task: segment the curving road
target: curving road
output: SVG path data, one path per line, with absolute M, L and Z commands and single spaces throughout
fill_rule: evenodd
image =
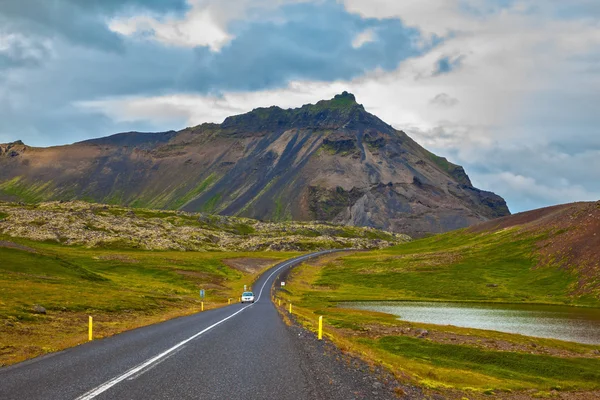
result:
M 320 374 L 315 371 L 298 342 L 299 333 L 293 333 L 283 323 L 270 299 L 270 289 L 278 275 L 304 260 L 331 252 L 325 251 L 302 256 L 277 265 L 262 275 L 253 286 L 257 300 L 254 304 L 237 304 L 207 311 L 134 330 L 8 367 L 0 369 L 0 399 L 201 399 L 304 399 L 331 398 L 319 389 Z

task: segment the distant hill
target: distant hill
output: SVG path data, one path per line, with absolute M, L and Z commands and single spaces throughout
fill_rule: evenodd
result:
M 452 230 L 511 214 L 501 196 L 474 188 L 463 168 L 427 151 L 403 132 L 393 128 L 365 110 L 351 94 L 345 92 L 331 99 L 295 109 L 259 108 L 246 114 L 229 117 L 221 124 L 204 124 L 177 132 L 151 133 L 129 132 L 69 145 L 46 148 L 34 148 L 19 142 L 0 145 L 0 200 L 34 202 L 53 200 L 81 200 L 137 207 L 194 211 L 275 221 L 294 220 L 322 220 L 351 225 L 365 226 L 405 233 L 415 237 Z
M 536 243 L 540 266 L 553 265 L 574 272 L 578 277 L 577 283 L 573 289 L 573 294 L 583 294 L 596 293 L 600 298 L 600 201 L 595 202 L 583 202 L 560 205 L 524 212 L 473 226 L 468 231 L 475 233 L 497 232 L 505 230 L 516 230 L 523 233 L 544 234 Z

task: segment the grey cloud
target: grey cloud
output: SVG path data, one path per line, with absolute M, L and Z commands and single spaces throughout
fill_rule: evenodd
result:
M 117 34 L 109 30 L 106 24 L 106 19 L 121 12 L 130 11 L 136 9 L 143 9 L 159 11 L 165 11 L 169 10 L 180 11 L 187 7 L 185 0 L 165 1 L 153 0 L 149 1 L 137 0 L 126 0 L 122 1 L 112 0 L 54 0 L 50 1 L 26 0 L 1 0 L 0 5 L 0 25 L 5 32 L 26 32 L 30 36 L 44 38 L 59 36 L 68 41 L 81 45 L 92 46 L 106 50 L 120 50 L 122 45 L 122 38 Z
M 445 93 L 440 93 L 430 100 L 430 104 L 443 107 L 453 107 L 459 104 L 461 102 L 456 98 L 452 97 L 449 95 Z
M 600 199 L 600 180 L 597 175 L 600 170 L 600 150 L 595 136 L 580 137 L 576 140 L 580 149 L 568 148 L 563 140 L 559 139 L 545 143 L 532 141 L 527 137 L 512 137 L 485 144 L 480 143 L 479 137 L 490 135 L 481 127 L 447 127 L 441 126 L 428 131 L 411 130 L 412 136 L 438 155 L 445 156 L 452 162 L 462 165 L 476 186 L 486 190 L 495 191 L 506 199 L 512 211 L 522 211 L 563 202 Z

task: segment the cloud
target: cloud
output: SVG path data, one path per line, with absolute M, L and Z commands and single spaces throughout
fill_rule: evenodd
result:
M 0 70 L 4 68 L 27 67 L 38 65 L 51 54 L 49 43 L 31 41 L 22 35 L 18 34 L 7 34 L 5 35 L 0 35 Z
M 376 39 L 376 35 L 373 29 L 368 29 L 356 35 L 352 42 L 352 47 L 356 49 L 361 47 L 365 44 L 367 43 L 374 42 Z
M 0 4 L 0 25 L 5 32 L 20 33 L 26 32 L 28 36 L 42 38 L 58 37 L 79 45 L 91 46 L 106 50 L 115 51 L 120 49 L 122 44 L 121 36 L 109 30 L 105 22 L 106 18 L 128 10 L 139 9 L 159 12 L 166 11 L 183 11 L 187 6 L 185 0 L 175 0 L 167 2 L 156 0 L 145 1 L 141 0 L 91 0 L 87 1 L 69 0 L 38 1 L 34 0 L 3 0 Z
M 452 107 L 457 105 L 461 102 L 459 100 L 445 93 L 440 93 L 430 100 L 430 104 L 436 105 L 442 107 Z
M 600 191 L 598 189 L 591 191 L 579 184 L 574 184 L 565 180 L 558 180 L 549 185 L 538 183 L 534 177 L 510 173 L 511 172 L 501 172 L 501 173 L 489 175 L 482 175 L 479 179 L 484 178 L 486 182 L 493 184 L 498 189 L 510 194 L 510 201 L 523 205 L 519 211 L 558 204 L 582 201 L 595 201 L 600 199 Z

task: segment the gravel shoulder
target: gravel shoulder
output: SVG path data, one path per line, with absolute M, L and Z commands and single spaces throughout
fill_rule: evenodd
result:
M 280 309 L 281 316 L 286 323 L 289 334 L 293 336 L 297 349 L 297 354 L 301 357 L 299 361 L 308 381 L 312 384 L 314 399 L 332 400 L 367 399 L 379 400 L 398 399 L 422 399 L 426 398 L 439 399 L 443 398 L 436 395 L 432 397 L 426 394 L 419 388 L 399 383 L 392 374 L 381 366 L 374 366 L 355 356 L 344 352 L 328 340 L 318 340 L 315 334 L 303 328 L 293 315 L 283 314 Z

